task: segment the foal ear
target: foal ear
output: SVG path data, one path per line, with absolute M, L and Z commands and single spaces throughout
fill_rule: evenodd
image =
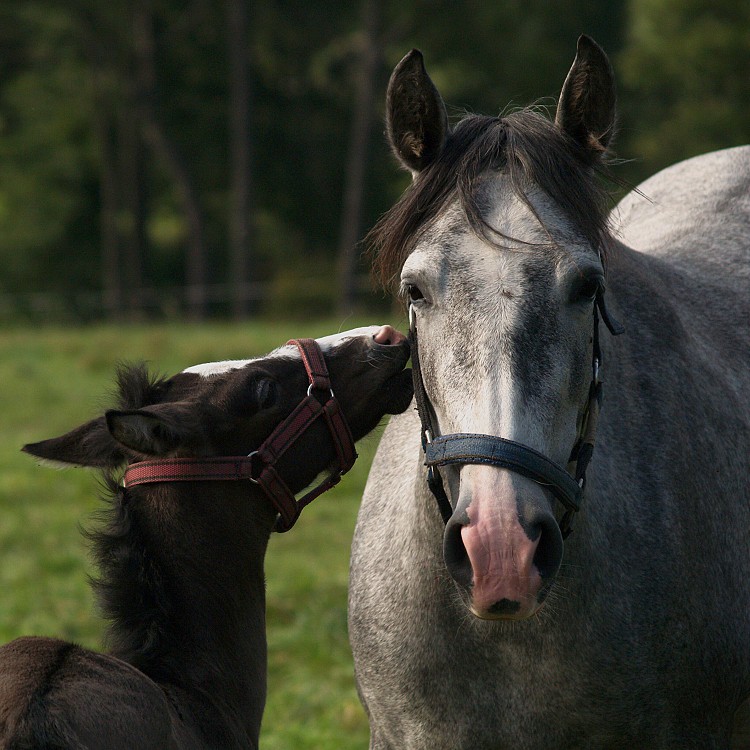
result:
M 77 466 L 101 468 L 113 468 L 125 461 L 125 456 L 120 445 L 115 442 L 109 432 L 104 417 L 98 417 L 59 437 L 25 445 L 22 450 L 27 453 L 54 465 L 67 466 Z
M 138 410 L 124 411 L 111 410 L 105 413 L 107 427 L 114 440 L 133 451 L 142 454 L 161 457 L 173 452 L 185 442 L 185 435 L 180 423 L 179 407 L 174 404 L 164 404 Z
M 391 148 L 401 164 L 415 174 L 421 171 L 438 157 L 446 140 L 448 129 L 448 118 L 442 97 L 426 72 L 422 54 L 419 50 L 413 49 L 398 64 L 392 74 L 388 85 L 386 101 L 386 113 L 387 135 Z
M 616 91 L 613 69 L 606 54 L 596 42 L 588 36 L 582 35 L 578 39 L 576 56 L 562 89 L 555 119 L 557 126 L 582 145 L 592 162 L 602 156 L 611 142 L 615 129 L 616 105 Z

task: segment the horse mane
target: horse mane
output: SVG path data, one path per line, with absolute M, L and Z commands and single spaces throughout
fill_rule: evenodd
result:
M 442 150 L 434 161 L 419 173 L 397 203 L 383 215 L 366 237 L 365 242 L 373 260 L 373 273 L 384 288 L 394 284 L 401 267 L 422 235 L 456 197 L 473 232 L 496 245 L 498 238 L 509 239 L 490 227 L 484 217 L 478 189 L 482 174 L 487 170 L 505 170 L 517 195 L 535 214 L 544 227 L 544 222 L 535 212 L 525 191 L 534 182 L 554 201 L 604 258 L 612 240 L 607 223 L 609 195 L 599 178 L 599 173 L 609 174 L 603 162 L 592 166 L 580 146 L 538 111 L 528 108 L 499 117 L 469 115 L 460 120 L 448 135 Z

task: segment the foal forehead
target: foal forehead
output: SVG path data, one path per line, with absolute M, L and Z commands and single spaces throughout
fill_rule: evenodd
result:
M 292 344 L 282 346 L 266 355 L 254 358 L 238 360 L 229 360 L 199 364 L 187 368 L 182 372 L 197 374 L 205 378 L 240 369 L 252 364 L 261 363 L 268 360 L 287 359 L 301 359 L 298 348 Z M 316 339 L 324 355 L 334 354 L 341 345 L 354 338 L 371 339 L 380 328 L 380 326 L 368 326 L 349 330 Z

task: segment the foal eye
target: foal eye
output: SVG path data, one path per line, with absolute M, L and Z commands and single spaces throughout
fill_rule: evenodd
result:
M 276 402 L 278 394 L 276 382 L 268 378 L 261 378 L 256 385 L 256 395 L 258 406 L 262 409 L 271 407 Z
M 579 278 L 573 286 L 571 293 L 571 302 L 590 302 L 594 300 L 602 284 L 602 279 L 597 276 L 590 276 Z
M 408 297 L 411 302 L 415 302 L 424 299 L 424 296 L 421 290 L 415 285 L 411 284 L 407 284 L 406 289 Z

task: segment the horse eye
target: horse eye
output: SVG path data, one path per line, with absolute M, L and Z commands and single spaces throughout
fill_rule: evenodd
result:
M 411 302 L 415 302 L 424 299 L 424 295 L 421 291 L 416 285 L 408 284 L 406 290 L 407 288 L 407 294 Z
M 602 279 L 596 275 L 579 279 L 572 289 L 571 302 L 590 302 L 594 300 L 602 284 Z
M 268 378 L 262 378 L 257 381 L 256 390 L 257 401 L 259 408 L 263 409 L 272 407 L 277 400 L 278 394 L 277 384 L 272 380 Z

